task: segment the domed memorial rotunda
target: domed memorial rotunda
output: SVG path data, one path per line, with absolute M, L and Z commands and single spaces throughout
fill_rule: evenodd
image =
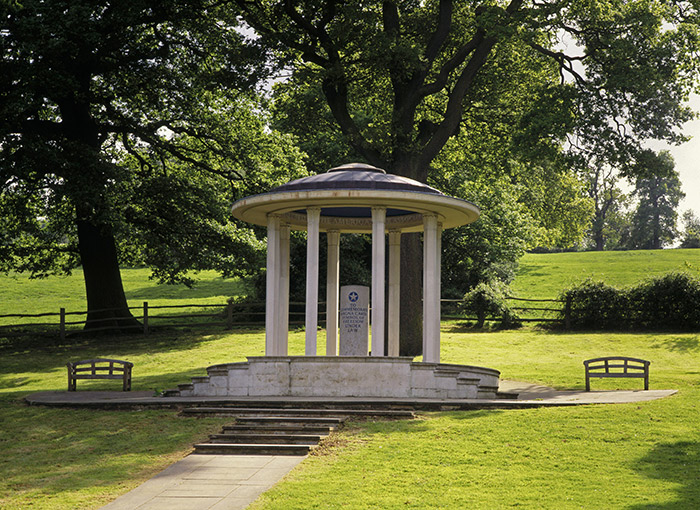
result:
M 462 399 L 495 398 L 500 372 L 488 368 L 440 363 L 440 262 L 442 230 L 474 222 L 479 218 L 479 209 L 472 203 L 446 195 L 420 182 L 391 174 L 370 165 L 352 163 L 331 169 L 326 173 L 298 179 L 261 194 L 244 198 L 233 204 L 232 213 L 238 219 L 267 227 L 267 260 L 265 356 L 248 357 L 248 362 L 217 365 L 208 368 L 208 374 L 180 387 L 180 396 L 361 397 Z M 372 233 L 371 349 L 350 356 L 338 355 L 340 237 L 341 233 Z M 400 239 L 403 232 L 423 232 L 423 362 L 414 362 L 412 358 L 399 356 Z M 289 278 L 289 242 L 291 229 L 307 231 L 305 339 L 305 356 L 288 356 Z M 327 269 L 325 355 L 318 355 L 319 245 L 320 232 L 326 232 L 328 246 Z M 388 276 L 385 249 L 388 234 Z

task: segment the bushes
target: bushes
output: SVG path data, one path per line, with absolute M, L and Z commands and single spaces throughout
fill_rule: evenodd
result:
M 628 329 L 643 330 L 693 330 L 700 329 L 700 280 L 688 273 L 672 272 L 662 276 L 646 280 L 636 286 L 626 289 L 618 289 L 600 282 L 588 280 L 563 292 L 561 298 L 566 304 L 560 316 L 571 329 L 616 330 Z
M 477 327 L 483 327 L 487 317 L 496 317 L 500 318 L 502 327 L 507 328 L 514 327 L 519 325 L 518 318 L 506 302 L 506 294 L 504 290 L 504 286 L 498 282 L 490 283 L 492 284 L 481 282 L 464 296 L 463 307 L 463 311 L 477 315 Z

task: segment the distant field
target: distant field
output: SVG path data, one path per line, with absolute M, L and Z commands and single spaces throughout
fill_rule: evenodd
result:
M 82 269 L 76 269 L 71 276 L 42 279 L 32 279 L 22 274 L 0 275 L 0 314 L 58 312 L 61 307 L 69 311 L 84 311 L 86 307 L 84 283 Z M 130 306 L 141 306 L 145 300 L 150 306 L 188 304 L 225 304 L 228 298 L 243 294 L 245 289 L 239 279 L 222 279 L 215 271 L 204 271 L 194 276 L 199 282 L 192 288 L 188 288 L 184 285 L 160 285 L 149 278 L 150 270 L 143 268 L 122 269 L 121 274 L 127 299 Z M 0 324 L 10 324 L 18 321 L 9 319 L 0 319 Z
M 608 252 L 582 252 L 543 254 L 527 254 L 521 259 L 519 269 L 511 290 L 515 296 L 529 298 L 556 298 L 562 290 L 589 278 L 604 281 L 611 285 L 620 287 L 632 285 L 646 278 L 675 270 L 686 271 L 700 276 L 700 249 L 673 249 L 671 250 L 651 250 Z

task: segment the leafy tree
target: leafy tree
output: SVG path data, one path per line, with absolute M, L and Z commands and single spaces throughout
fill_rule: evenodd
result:
M 656 176 L 640 178 L 636 179 L 634 194 L 639 200 L 637 207 L 632 218 L 632 225 L 630 247 L 638 249 L 659 249 L 672 243 L 677 235 L 676 225 L 677 215 L 676 210 L 680 201 L 685 195 L 681 189 L 681 182 L 677 172 L 674 168 L 674 160 L 668 151 L 661 151 L 655 161 L 650 162 L 654 167 L 648 169 L 649 173 Z
M 590 228 L 590 236 L 593 248 L 598 251 L 618 247 L 620 243 L 621 234 L 625 231 L 625 223 L 628 221 L 625 212 L 626 205 L 628 201 L 627 197 L 617 186 L 618 178 L 615 168 L 605 164 L 595 159 L 587 168 L 584 175 L 586 181 L 588 194 L 594 203 L 594 213 Z
M 261 43 L 276 51 L 280 64 L 292 69 L 293 78 L 323 92 L 324 101 L 317 108 L 328 108 L 339 133 L 356 155 L 388 171 L 426 182 L 433 171 L 433 163 L 451 138 L 481 121 L 510 117 L 515 143 L 532 161 L 560 159 L 562 143 L 567 136 L 571 152 L 603 151 L 616 159 L 628 174 L 635 172 L 634 161 L 643 138 L 683 139 L 676 130 L 692 115 L 682 104 L 695 81 L 697 66 L 697 13 L 694 2 L 640 2 L 616 0 L 528 2 L 515 0 L 501 4 L 488 1 L 348 1 L 237 0 L 245 22 L 257 32 Z M 402 267 L 402 323 L 407 334 L 402 339 L 402 354 L 415 354 L 420 351 L 420 307 L 414 298 L 420 286 L 418 237 L 404 235 Z M 567 54 L 558 42 L 563 34 L 579 47 Z
M 684 212 L 682 217 L 684 226 L 684 230 L 680 247 L 683 248 L 700 248 L 700 217 L 699 219 L 691 209 Z
M 136 0 L 125 2 L 74 0 L 24 0 L 16 4 L 1 4 L 0 41 L 2 52 L 0 68 L 0 270 L 30 271 L 35 277 L 66 271 L 81 264 L 84 273 L 89 313 L 86 327 L 110 327 L 117 331 L 137 325 L 127 307 L 119 271 L 119 260 L 138 260 L 155 266 L 155 275 L 165 281 L 187 281 L 186 270 L 216 267 L 231 275 L 249 272 L 255 265 L 256 240 L 250 231 L 238 229 L 228 221 L 228 202 L 237 196 L 266 189 L 288 171 L 299 172 L 298 154 L 284 138 L 268 132 L 256 113 L 259 107 L 251 95 L 235 91 L 250 89 L 261 75 L 260 52 L 237 31 L 236 11 L 206 0 Z M 281 150 L 275 139 L 283 141 Z

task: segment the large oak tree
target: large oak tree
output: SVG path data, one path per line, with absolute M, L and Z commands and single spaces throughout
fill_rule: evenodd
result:
M 68 271 L 79 264 L 83 269 L 88 307 L 87 328 L 129 329 L 138 325 L 128 309 L 119 271 L 119 262 L 136 260 L 154 267 L 156 276 L 165 281 L 187 281 L 187 269 L 216 268 L 229 275 L 258 272 L 260 244 L 250 230 L 236 229 L 227 216 L 231 201 L 239 196 L 264 190 L 300 170 L 301 159 L 287 140 L 268 131 L 251 88 L 265 72 L 264 57 L 237 29 L 236 12 L 208 0 L 131 0 L 122 2 L 81 0 L 24 0 L 17 3 L 2 2 L 0 16 L 0 270 L 24 270 L 37 276 Z
M 698 23 L 695 2 L 599 0 L 422 1 L 236 0 L 245 22 L 257 32 L 261 43 L 276 51 L 281 65 L 288 67 L 294 78 L 318 85 L 341 133 L 356 154 L 387 171 L 427 182 L 435 161 L 450 139 L 477 120 L 513 107 L 520 111 L 511 127 L 534 161 L 545 155 L 550 160 L 567 152 L 571 155 L 593 153 L 605 157 L 631 175 L 643 139 L 656 138 L 680 142 L 679 128 L 692 114 L 683 105 L 697 75 Z M 403 242 L 402 273 L 402 354 L 417 354 L 420 350 L 420 304 L 413 297 L 420 294 L 420 250 L 417 237 L 406 235 Z M 503 101 L 504 94 L 510 94 L 522 84 L 509 76 L 525 58 L 538 77 L 524 102 Z

